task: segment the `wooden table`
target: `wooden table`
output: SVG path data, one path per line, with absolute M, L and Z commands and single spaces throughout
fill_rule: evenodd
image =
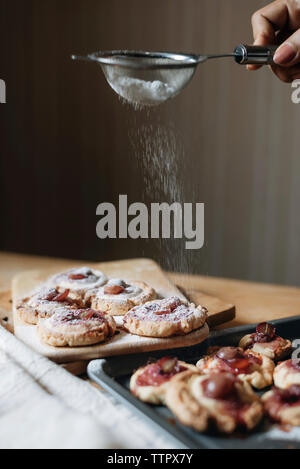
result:
M 216 296 L 225 301 L 236 305 L 236 318 L 232 321 L 226 323 L 218 328 L 225 328 L 245 324 L 274 319 L 300 314 L 300 288 L 274 285 L 229 279 L 186 274 L 170 273 L 169 276 L 173 282 L 188 291 L 189 296 L 196 296 L 198 291 L 214 296 Z M 10 299 L 10 285 L 12 277 L 17 273 L 21 271 L 33 269 L 46 269 L 54 266 L 58 268 L 63 268 L 67 265 L 72 266 L 76 266 L 78 261 L 24 255 L 12 253 L 0 252 L 0 318 L 9 317 L 9 313 L 11 308 Z

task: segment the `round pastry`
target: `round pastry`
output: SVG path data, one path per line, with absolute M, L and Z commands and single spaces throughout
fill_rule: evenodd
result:
M 189 370 L 172 378 L 172 386 L 168 386 L 165 398 L 165 402 L 167 406 L 181 423 L 201 432 L 207 429 L 209 422 L 209 414 L 205 407 L 198 401 L 197 397 L 193 395 L 192 386 L 193 381 L 199 379 L 201 376 L 200 372 L 194 372 Z
M 70 289 L 70 297 L 77 299 L 82 299 L 88 290 L 98 288 L 107 282 L 107 278 L 104 273 L 94 269 L 86 267 L 78 267 L 55 275 L 51 277 L 48 281 L 49 285 L 56 287 L 59 289 Z
M 133 334 L 151 337 L 168 337 L 176 335 L 183 335 L 188 333 L 203 326 L 207 317 L 207 309 L 201 306 L 197 307 L 193 304 L 174 296 L 166 299 L 150 301 L 140 306 L 134 307 L 124 316 L 123 325 L 126 330 Z
M 38 322 L 37 329 L 39 335 L 42 341 L 50 345 L 58 347 L 67 346 L 84 346 L 98 343 L 104 341 L 105 339 L 114 335 L 116 328 L 115 320 L 110 316 L 103 312 L 95 311 L 91 309 L 76 309 L 72 310 L 64 308 L 61 308 L 49 318 L 40 318 Z
M 155 298 L 156 296 L 155 290 L 142 281 L 138 281 L 126 282 L 121 279 L 109 279 L 106 284 L 95 290 L 91 290 L 87 293 L 85 298 L 87 303 L 94 309 L 97 310 L 104 311 L 111 315 L 123 315 L 135 306 L 140 305 Z
M 300 384 L 295 384 L 285 389 L 280 389 L 276 387 L 266 393 L 262 397 L 262 401 L 264 404 L 265 410 L 267 414 L 273 421 L 278 422 L 282 424 L 287 424 L 295 426 L 300 426 Z
M 272 384 L 273 380 L 273 371 L 275 366 L 272 360 L 267 357 L 254 352 L 250 350 L 245 351 L 241 348 L 237 347 L 220 347 L 211 354 L 199 360 L 196 365 L 202 373 L 211 374 L 211 373 L 228 372 L 233 374 L 243 381 L 247 382 L 257 389 L 261 389 Z
M 180 361 L 176 358 L 172 357 L 163 357 L 154 363 L 150 363 L 138 369 L 132 376 L 130 382 L 130 389 L 132 393 L 141 400 L 153 404 L 164 404 L 166 391 L 174 376 L 187 370 L 192 369 L 197 372 L 197 368 L 193 365 Z
M 19 301 L 17 307 L 18 313 L 20 318 L 27 323 L 32 324 L 37 324 L 39 317 L 46 318 L 44 317 L 49 317 L 54 314 L 57 309 L 62 307 L 69 308 L 75 308 L 82 307 L 82 303 L 78 300 L 70 298 L 68 289 L 58 291 L 58 289 L 49 287 L 43 285 L 24 298 Z
M 249 349 L 266 356 L 273 360 L 280 360 L 287 356 L 292 350 L 292 345 L 290 341 L 281 337 L 276 335 L 276 331 L 275 327 L 271 324 L 265 322 L 259 324 L 256 328 L 256 332 L 245 336 L 240 340 L 239 347 L 243 348 L 244 350 Z
M 277 365 L 274 371 L 274 383 L 276 387 L 283 389 L 289 388 L 290 386 L 295 384 L 300 385 L 300 359 L 293 359 L 287 360 Z
M 172 386 L 167 387 L 166 398 L 166 404 L 175 415 L 181 423 L 191 427 L 198 431 L 205 431 L 211 421 L 221 433 L 231 433 L 238 428 L 243 428 L 249 430 L 253 429 L 259 422 L 263 415 L 263 407 L 259 400 L 258 396 L 253 392 L 249 384 L 240 380 L 235 376 L 229 373 L 223 373 L 208 375 L 202 375 L 189 370 L 172 379 Z

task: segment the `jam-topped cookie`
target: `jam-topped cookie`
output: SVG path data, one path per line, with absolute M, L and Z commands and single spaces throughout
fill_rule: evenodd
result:
M 247 382 L 257 389 L 261 389 L 272 384 L 273 380 L 273 376 L 274 364 L 272 360 L 251 350 L 244 351 L 241 347 L 222 347 L 216 349 L 210 354 L 199 360 L 196 365 L 202 373 L 212 373 L 227 372 L 237 376 L 240 379 Z
M 147 364 L 135 371 L 130 380 L 130 389 L 133 394 L 141 400 L 153 404 L 160 404 L 164 403 L 166 390 L 174 376 L 189 369 L 197 370 L 196 366 L 180 361 L 174 357 L 163 357 L 156 362 Z
M 69 289 L 61 289 L 60 292 L 57 288 L 53 288 L 43 285 L 42 285 L 26 297 L 18 301 L 17 308 L 19 317 L 25 322 L 31 324 L 37 324 L 39 317 L 43 318 L 48 317 L 54 314 L 57 308 L 63 307 L 72 309 L 82 307 L 83 305 L 81 301 L 71 298 Z
M 273 421 L 278 422 L 282 424 L 288 424 L 294 426 L 300 426 L 300 384 L 294 384 L 285 389 L 280 389 L 276 387 L 266 393 L 262 397 L 262 401 L 264 404 L 265 410 L 267 414 Z
M 72 298 L 84 300 L 83 299 L 87 291 L 88 290 L 98 288 L 105 284 L 107 282 L 107 278 L 105 274 L 100 271 L 87 267 L 79 267 L 54 275 L 48 280 L 48 284 L 59 289 L 70 289 L 70 295 Z
M 264 322 L 257 325 L 255 333 L 248 334 L 241 339 L 239 345 L 241 347 L 244 349 L 250 349 L 256 352 L 266 356 L 273 360 L 280 360 L 287 356 L 292 350 L 292 345 L 290 341 L 281 337 L 276 334 L 276 330 L 274 326 L 266 322 Z
M 48 318 L 40 318 L 38 322 L 37 329 L 39 335 L 42 341 L 50 345 L 58 347 L 67 346 L 83 346 L 95 344 L 104 341 L 105 339 L 114 335 L 116 328 L 116 324 L 113 318 L 105 313 L 89 309 L 76 309 L 72 310 L 63 308 L 57 310 L 55 314 Z
M 113 278 L 108 280 L 106 284 L 96 289 L 88 291 L 85 297 L 86 301 L 93 309 L 105 311 L 111 315 L 123 315 L 135 306 L 140 305 L 155 298 L 156 296 L 155 290 L 142 281 L 134 281 L 130 282 L 120 279 Z
M 198 431 L 205 431 L 211 422 L 221 433 L 231 433 L 238 428 L 243 428 L 247 430 L 253 429 L 259 422 L 263 415 L 263 407 L 259 400 L 258 396 L 254 393 L 248 383 L 243 382 L 233 375 L 229 373 L 222 373 L 207 375 L 201 375 L 199 372 L 187 371 L 175 377 L 172 381 L 172 386 L 169 386 L 166 393 L 166 404 L 175 415 L 181 423 L 191 427 Z
M 300 385 L 300 359 L 293 358 L 280 363 L 276 366 L 274 372 L 274 384 L 279 388 L 285 389 L 289 387 L 294 384 Z
M 207 309 L 201 306 L 197 307 L 193 304 L 174 296 L 166 299 L 150 301 L 140 306 L 134 307 L 124 316 L 123 325 L 126 330 L 133 334 L 151 337 L 168 337 L 176 335 L 183 335 L 188 333 L 203 326 L 207 317 Z

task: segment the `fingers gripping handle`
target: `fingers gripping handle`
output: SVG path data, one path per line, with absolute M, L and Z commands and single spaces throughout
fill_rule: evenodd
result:
M 267 64 L 273 64 L 273 57 L 278 46 L 260 46 L 240 44 L 235 48 L 234 53 L 235 61 L 239 64 L 243 65 L 252 64 L 262 65 Z

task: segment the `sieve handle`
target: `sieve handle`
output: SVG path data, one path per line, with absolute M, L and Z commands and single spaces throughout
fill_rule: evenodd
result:
M 273 61 L 273 57 L 278 46 L 274 45 L 266 46 L 260 46 L 240 44 L 235 48 L 234 53 L 235 60 L 237 63 L 242 65 L 253 64 L 261 65 L 274 63 Z

